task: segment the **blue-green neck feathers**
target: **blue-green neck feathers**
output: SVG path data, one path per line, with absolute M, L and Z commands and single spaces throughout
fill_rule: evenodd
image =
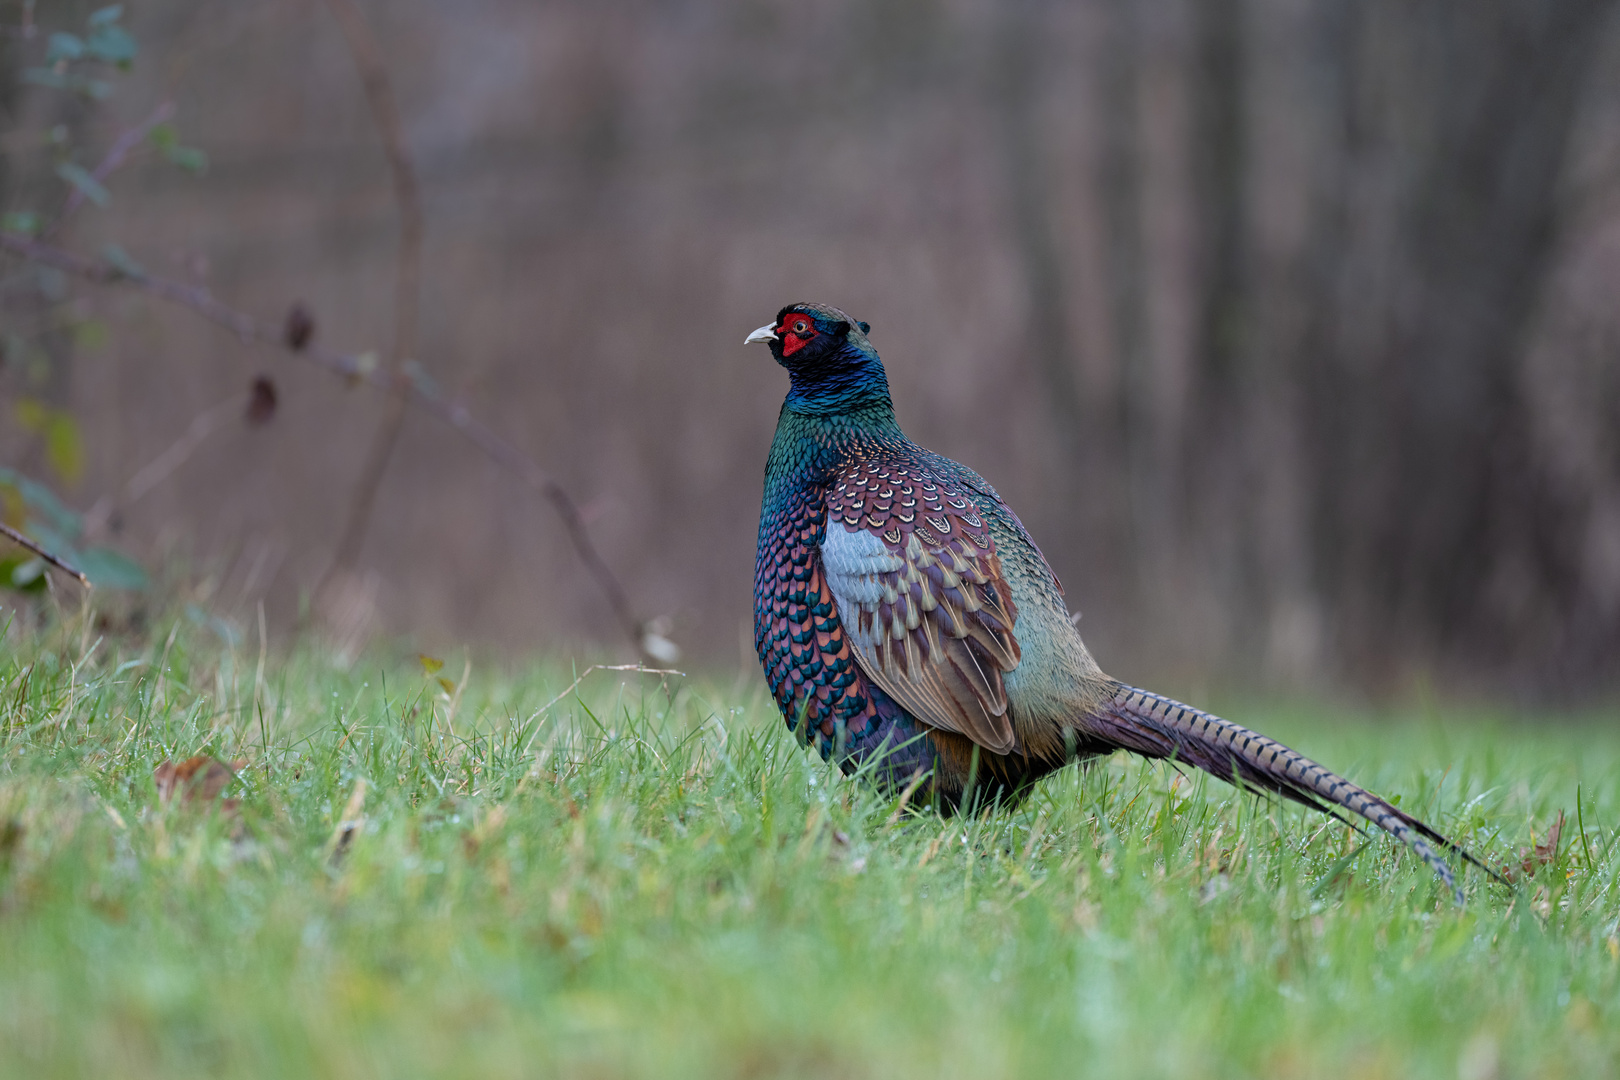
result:
M 893 409 L 885 370 L 870 342 L 847 339 L 800 364 L 792 363 L 792 357 L 782 363 L 789 371 L 792 383 L 784 405 L 790 410 L 809 416 L 829 417 L 843 415 L 858 416 L 876 423 L 894 424 Z
M 895 416 L 881 363 L 873 356 L 870 363 L 843 368 L 829 376 L 807 378 L 796 374 L 781 411 L 766 470 L 767 497 L 779 493 L 782 485 L 822 484 L 824 475 L 850 459 L 862 456 L 882 447 L 906 443 Z
M 833 308 L 816 305 L 792 305 L 780 314 L 781 338 L 771 344 L 773 357 L 789 372 L 791 383 L 784 401 L 767 466 L 767 499 L 785 494 L 784 487 L 821 483 L 824 474 L 844 461 L 882 447 L 906 443 L 895 417 L 886 374 L 877 352 L 866 338 L 866 327 Z M 798 327 L 807 327 L 801 334 L 791 332 Z
M 783 308 L 774 327 L 761 328 L 760 334 L 769 336 L 772 357 L 790 373 L 791 385 L 786 401 L 787 408 L 800 414 L 825 417 L 861 413 L 871 414 L 879 423 L 886 416 L 892 425 L 892 408 L 885 371 L 879 357 L 866 336 L 867 324 L 855 321 L 838 309 L 818 304 L 796 304 Z

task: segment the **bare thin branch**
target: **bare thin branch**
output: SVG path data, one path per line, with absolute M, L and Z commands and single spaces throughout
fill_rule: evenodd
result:
M 62 560 L 22 533 L 0 521 L 0 534 L 28 550 L 49 564 L 77 579 L 85 588 L 90 588 L 91 584 L 85 574 Z
M 121 133 L 91 174 L 96 181 L 104 182 L 126 162 L 131 152 L 136 148 L 160 125 L 171 119 L 176 109 L 173 101 L 164 101 L 145 120 Z M 83 189 L 76 186 L 71 189 L 60 213 L 45 231 L 46 238 L 55 236 L 84 203 L 87 197 Z
M 352 568 L 357 561 L 381 481 L 403 425 L 407 394 L 403 373 L 406 365 L 416 357 L 422 269 L 423 217 L 415 168 L 407 148 L 391 83 L 372 31 L 352 0 L 327 0 L 327 5 L 341 29 L 364 88 L 371 114 L 389 165 L 400 224 L 400 239 L 396 260 L 394 331 L 390 362 L 394 378 L 383 415 L 364 460 L 329 576 Z
M 216 300 L 206 287 L 145 274 L 133 276 L 125 268 L 49 245 L 26 236 L 0 231 L 0 249 L 34 263 L 49 265 L 92 283 L 127 286 L 185 308 L 233 333 L 245 344 L 265 345 L 287 353 L 349 381 L 386 391 L 398 384 L 394 376 L 379 370 L 371 358 L 336 353 L 312 342 L 299 349 L 290 346 L 281 326 L 263 323 Z M 622 630 L 638 652 L 644 651 L 646 626 L 636 615 L 621 584 L 595 548 L 576 503 L 561 485 L 529 457 L 471 414 L 464 404 L 444 398 L 427 379 L 412 376 L 412 367 L 402 373 L 411 403 L 456 430 L 495 463 L 518 478 L 548 502 L 562 518 L 572 546 L 606 598 Z
M 244 396 L 236 393 L 226 400 L 208 408 L 196 415 L 180 438 L 132 475 L 117 492 L 102 497 L 84 514 L 83 529 L 85 535 L 97 535 L 116 512 L 138 500 L 164 480 L 188 460 L 215 429 L 223 416 L 239 408 Z
M 83 255 L 36 240 L 23 234 L 0 231 L 0 249 L 36 263 L 52 266 L 86 280 L 103 284 L 126 283 L 140 290 L 191 308 L 207 319 L 230 330 L 245 342 L 260 336 L 268 342 L 279 344 L 278 334 L 260 328 L 251 317 L 230 308 L 214 299 L 206 287 L 154 276 L 127 266 Z
M 670 676 L 685 677 L 685 672 L 669 668 L 650 668 L 638 663 L 622 665 L 591 665 L 578 675 L 569 686 L 529 716 L 528 722 L 536 722 L 555 705 L 574 692 L 588 676 L 597 671 L 613 671 L 660 675 L 666 679 Z M 524 749 L 524 755 L 527 755 L 539 733 L 538 729 L 530 738 Z
M 645 639 L 647 627 L 635 614 L 627 595 L 591 541 L 583 516 L 576 503 L 561 485 L 520 450 L 509 443 L 471 415 L 464 405 L 439 398 L 418 397 L 420 406 L 460 432 L 490 458 L 518 476 L 534 491 L 550 503 L 563 522 L 575 551 L 597 582 L 621 626 L 639 651 L 647 651 Z

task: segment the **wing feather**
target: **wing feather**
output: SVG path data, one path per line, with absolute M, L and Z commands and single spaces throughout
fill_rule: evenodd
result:
M 962 734 L 994 753 L 1009 754 L 1020 749 L 1008 708 L 1004 676 L 1018 665 L 1020 653 L 1013 632 L 1017 613 L 992 538 L 976 506 L 961 488 L 912 464 L 864 462 L 850 466 L 830 489 L 820 558 L 860 668 L 917 719 L 933 727 Z

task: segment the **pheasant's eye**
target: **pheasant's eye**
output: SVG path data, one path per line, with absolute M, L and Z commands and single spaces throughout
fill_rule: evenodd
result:
M 815 323 L 809 316 L 797 313 L 785 317 L 782 327 L 782 357 L 792 356 L 815 339 L 818 333 Z

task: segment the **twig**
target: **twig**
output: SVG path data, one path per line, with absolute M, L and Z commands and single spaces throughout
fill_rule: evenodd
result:
M 685 673 L 674 669 L 648 668 L 637 663 L 627 665 L 591 665 L 581 672 L 567 688 L 543 705 L 529 717 L 530 722 L 536 721 L 554 706 L 574 691 L 591 673 L 599 671 L 619 671 L 649 674 L 658 674 L 666 678 L 671 675 L 684 677 Z M 525 746 L 524 755 L 528 753 L 539 733 L 537 729 Z
M 101 498 L 84 514 L 82 531 L 87 535 L 97 534 L 116 511 L 138 500 L 185 463 L 214 430 L 223 415 L 240 407 L 243 395 L 236 394 L 196 415 L 184 433 L 159 455 L 131 475 L 119 491 Z
M 103 284 L 128 283 L 144 291 L 192 308 L 206 318 L 230 330 L 245 341 L 258 337 L 268 342 L 280 344 L 279 334 L 257 325 L 252 318 L 216 301 L 205 287 L 153 276 L 126 265 L 117 265 L 105 259 L 96 259 L 55 247 L 22 234 L 0 231 L 0 249 L 34 262 L 52 266 L 90 281 Z M 335 370 L 342 374 L 357 375 L 358 371 L 345 371 L 340 364 Z
M 636 615 L 622 586 L 591 541 L 582 513 L 568 492 L 529 457 L 472 416 L 463 404 L 420 394 L 417 401 L 424 409 L 460 432 L 491 459 L 518 476 L 535 492 L 549 502 L 562 521 L 576 553 L 598 584 L 621 627 L 639 652 L 647 652 L 648 625 Z
M 176 109 L 172 101 L 164 101 L 141 123 L 121 133 L 91 174 L 96 181 L 103 182 L 125 163 L 130 153 L 137 147 L 160 125 L 171 119 Z M 73 185 L 57 219 L 49 225 L 44 234 L 47 238 L 54 237 L 87 199 L 84 188 Z
M 7 25 L 0 28 L 0 36 L 25 40 L 30 40 L 37 35 L 37 27 L 33 20 L 33 5 L 32 0 L 25 0 L 22 6 L 22 22 L 16 26 Z
M 90 588 L 91 584 L 85 574 L 62 560 L 25 535 L 0 521 L 0 533 L 31 552 L 51 565 L 75 578 L 86 588 Z
M 132 276 L 128 269 L 49 245 L 23 235 L 0 231 L 0 249 L 32 262 L 49 265 L 92 283 L 126 286 L 186 308 L 233 333 L 241 342 L 278 348 L 344 379 L 386 391 L 396 385 L 395 377 L 378 370 L 370 357 L 337 353 L 312 343 L 297 348 L 288 342 L 281 328 L 261 323 L 217 300 L 206 287 L 141 273 Z M 412 404 L 459 432 L 490 459 L 525 483 L 561 516 L 574 549 L 605 596 L 621 628 L 638 652 L 643 652 L 646 624 L 636 616 L 624 590 L 593 544 L 577 505 L 564 488 L 532 459 L 473 416 L 464 404 L 446 399 L 424 378 L 413 378 L 409 369 L 403 375 Z
M 402 428 L 407 399 L 404 375 L 405 365 L 416 358 L 420 294 L 423 221 L 416 171 L 407 149 L 389 77 L 370 29 L 351 0 L 327 0 L 327 5 L 341 29 L 364 88 L 370 110 L 392 174 L 395 204 L 400 220 L 400 240 L 397 254 L 394 308 L 394 335 L 390 359 L 393 377 L 383 415 L 363 464 L 327 579 L 351 568 L 357 561 L 380 485 Z

